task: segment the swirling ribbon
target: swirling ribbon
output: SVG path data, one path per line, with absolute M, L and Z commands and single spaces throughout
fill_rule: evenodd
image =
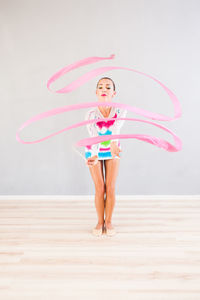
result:
M 19 136 L 19 132 L 30 124 L 37 121 L 54 115 L 79 109 L 100 106 L 104 106 L 119 107 L 154 120 L 169 121 L 173 120 L 181 116 L 181 109 L 179 101 L 174 93 L 161 82 L 157 79 L 149 75 L 131 68 L 108 66 L 95 69 L 85 74 L 63 88 L 54 92 L 59 93 L 67 93 L 71 92 L 96 76 L 110 70 L 121 69 L 135 72 L 145 76 L 153 80 L 161 86 L 169 96 L 174 106 L 174 117 L 168 117 L 164 115 L 151 112 L 132 106 L 125 104 L 113 102 L 93 102 L 70 105 L 50 110 L 35 116 L 23 123 L 16 133 L 16 138 L 19 143 L 28 144 L 38 143 L 63 132 L 71 129 L 86 125 L 86 124 L 98 122 L 105 122 L 105 119 L 89 120 L 84 121 L 74 124 L 40 139 L 33 141 L 24 141 Z M 112 139 L 124 139 L 135 138 L 147 142 L 171 152 L 176 152 L 182 150 L 182 142 L 172 131 L 165 127 L 154 122 L 146 121 L 141 119 L 131 118 L 117 118 L 117 120 L 125 120 L 149 123 L 166 131 L 172 135 L 174 139 L 174 145 L 163 139 L 148 135 L 140 134 L 128 134 L 112 135 Z M 113 59 L 114 55 L 109 56 L 111 57 L 89 57 L 74 63 L 63 68 L 53 75 L 47 82 L 47 87 L 51 92 L 50 85 L 63 75 L 68 72 L 85 65 L 95 63 L 102 60 Z M 110 140 L 110 136 L 108 135 L 86 138 L 77 142 L 76 147 L 88 146 L 105 141 Z M 107 121 L 116 120 L 116 118 L 106 118 Z

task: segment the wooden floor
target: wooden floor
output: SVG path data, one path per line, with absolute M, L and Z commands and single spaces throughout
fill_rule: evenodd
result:
M 17 300 L 88 299 L 98 300 L 111 299 L 180 300 L 186 300 L 200 299 L 200 200 L 195 200 L 125 200 L 117 200 L 113 217 L 113 225 L 117 231 L 117 235 L 113 237 L 106 236 L 96 237 L 91 234 L 91 230 L 97 223 L 96 212 L 93 200 L 21 200 L 0 200 L 0 300 L 13 299 Z

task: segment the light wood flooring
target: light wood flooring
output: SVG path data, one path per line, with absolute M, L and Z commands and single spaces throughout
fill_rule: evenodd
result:
M 104 235 L 100 237 L 93 236 L 91 231 L 97 222 L 94 200 L 23 200 L 0 200 L 0 300 L 14 299 L 18 300 L 89 299 L 98 300 L 102 299 L 165 300 L 200 300 L 200 200 L 157 199 L 145 200 L 140 199 L 126 200 L 117 200 L 113 216 L 113 225 L 118 233 L 112 237 Z

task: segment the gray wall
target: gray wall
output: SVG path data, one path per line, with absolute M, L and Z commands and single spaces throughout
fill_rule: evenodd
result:
M 175 93 L 181 102 L 182 117 L 171 122 L 157 122 L 172 130 L 182 139 L 183 147 L 181 152 L 171 153 L 147 143 L 134 139 L 121 141 L 123 151 L 117 185 L 117 193 L 126 195 L 171 194 L 200 194 L 199 123 L 200 101 L 199 97 L 200 35 L 200 0 L 194 0 L 100 0 L 46 1 L 32 0 L 0 1 L 0 38 L 1 42 L 0 53 L 1 66 L 0 70 L 1 116 L 0 195 L 47 195 L 94 194 L 94 189 L 92 179 L 83 159 L 72 148 L 72 144 L 88 135 L 86 128 L 74 129 L 37 144 L 19 144 L 15 137 L 17 129 L 27 120 L 35 115 L 54 108 L 70 104 L 96 101 L 95 89 L 97 80 L 102 76 L 97 77 L 70 94 L 58 94 L 49 92 L 46 87 L 47 80 L 62 67 L 89 56 L 108 56 L 114 52 L 117 58 L 78 69 L 64 76 L 51 87 L 55 90 L 62 87 L 87 71 L 105 65 L 129 67 L 150 74 L 159 79 Z M 121 70 L 113 70 L 102 75 L 112 77 L 116 84 L 117 92 L 115 101 L 125 103 L 155 112 L 173 116 L 173 106 L 166 93 L 154 82 L 132 72 Z M 21 132 L 21 138 L 28 140 L 38 139 L 83 119 L 86 109 L 58 115 L 31 125 Z M 145 133 L 164 138 L 173 143 L 173 138 L 165 132 L 150 125 L 127 121 L 120 133 Z M 129 112 L 127 117 L 145 118 Z

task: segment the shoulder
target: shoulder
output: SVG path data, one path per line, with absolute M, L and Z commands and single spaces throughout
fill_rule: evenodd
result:
M 125 115 L 127 112 L 127 110 L 122 108 L 116 107 L 115 108 L 115 113 L 117 113 L 117 115 Z
M 94 119 L 96 116 L 96 108 L 97 107 L 93 108 L 86 112 L 85 116 L 85 120 L 87 120 Z

